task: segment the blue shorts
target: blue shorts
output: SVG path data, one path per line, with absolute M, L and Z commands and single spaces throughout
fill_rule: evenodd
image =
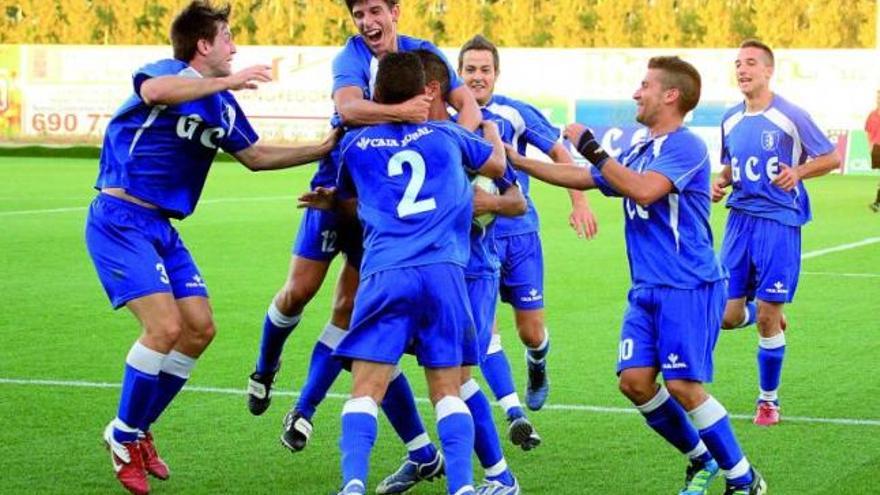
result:
M 801 228 L 782 224 L 776 221 L 731 210 L 727 221 L 723 243 L 721 249 L 721 261 L 730 273 L 728 293 L 731 299 L 746 297 L 751 299 L 756 297 L 763 301 L 779 303 L 788 303 L 792 301 L 797 287 L 801 261 Z
M 312 260 L 331 262 L 340 251 L 345 254 L 348 264 L 356 268 L 360 267 L 363 251 L 363 237 L 361 225 L 356 219 L 347 219 L 335 211 L 306 208 L 305 213 L 301 221 L 292 251 L 295 255 Z
M 466 277 L 467 290 L 476 330 L 480 361 L 485 359 L 491 339 L 498 294 L 498 277 Z
M 131 300 L 155 293 L 170 292 L 176 299 L 193 296 L 208 296 L 206 285 L 190 253 L 167 218 L 157 211 L 105 194 L 99 194 L 92 202 L 88 212 L 85 229 L 86 244 L 100 280 L 114 309 L 121 307 Z
M 355 300 L 350 327 L 334 352 L 334 356 L 345 358 L 391 364 L 396 364 L 405 351 L 414 352 L 420 365 L 427 368 L 443 368 L 478 364 L 478 354 L 476 334 L 468 300 L 463 268 L 449 263 L 434 264 L 379 271 L 361 280 Z
M 622 325 L 617 369 L 618 373 L 628 368 L 651 367 L 661 371 L 665 380 L 684 379 L 707 383 L 713 381 L 713 352 L 720 330 L 721 322 L 727 295 L 724 281 L 716 281 L 695 289 L 679 289 L 667 287 L 652 287 L 630 290 L 628 296 L 629 303 Z
M 515 309 L 526 310 L 542 309 L 544 305 L 543 294 L 543 256 L 540 238 L 536 232 L 496 238 L 496 243 L 501 264 L 501 273 L 500 288 L 501 300 L 512 305 Z

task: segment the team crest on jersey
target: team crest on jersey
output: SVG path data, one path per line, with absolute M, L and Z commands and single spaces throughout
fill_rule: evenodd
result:
M 761 137 L 761 141 L 763 150 L 768 151 L 774 151 L 777 147 L 779 140 L 779 131 L 763 131 Z

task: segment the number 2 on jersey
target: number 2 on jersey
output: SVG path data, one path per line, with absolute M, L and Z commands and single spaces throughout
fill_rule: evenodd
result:
M 403 174 L 403 164 L 409 164 L 412 174 L 402 197 L 397 206 L 397 213 L 400 218 L 436 209 L 436 203 L 433 197 L 420 200 L 416 199 L 424 183 L 426 170 L 424 159 L 418 152 L 411 150 L 405 150 L 394 154 L 388 161 L 388 177 L 395 177 Z

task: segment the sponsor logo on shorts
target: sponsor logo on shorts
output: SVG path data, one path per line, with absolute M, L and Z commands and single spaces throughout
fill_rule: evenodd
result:
M 521 302 L 530 302 L 539 301 L 543 299 L 543 295 L 539 293 L 539 292 L 536 288 L 532 288 L 529 292 L 529 294 L 520 298 Z
M 766 289 L 765 288 L 766 292 L 773 294 L 787 294 L 788 290 L 781 281 L 777 281 L 773 286 Z
M 197 274 L 192 277 L 192 281 L 189 281 L 184 285 L 188 288 L 205 288 L 206 286 L 205 282 L 199 274 Z
M 683 362 L 679 362 L 679 356 L 674 353 L 670 353 L 667 357 L 668 362 L 662 364 L 662 369 L 666 370 L 677 369 L 684 369 L 689 368 L 687 364 Z

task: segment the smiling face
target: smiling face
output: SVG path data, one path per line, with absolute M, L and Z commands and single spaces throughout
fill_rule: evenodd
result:
M 233 57 L 237 50 L 232 40 L 232 36 L 228 24 L 224 22 L 218 22 L 217 33 L 212 41 L 204 40 L 199 40 L 199 51 L 204 57 L 204 67 L 202 75 L 208 77 L 223 77 L 231 74 L 231 62 Z
M 773 74 L 773 66 L 767 53 L 756 47 L 745 47 L 740 49 L 735 63 L 737 83 L 740 90 L 746 97 L 754 97 L 763 93 L 769 90 L 769 81 Z
M 397 45 L 396 25 L 400 14 L 399 5 L 389 6 L 385 0 L 361 0 L 351 7 L 351 15 L 359 32 L 363 37 L 372 53 L 377 57 L 396 51 Z
M 670 92 L 675 90 L 670 89 L 664 90 L 661 79 L 662 75 L 662 71 L 658 69 L 648 69 L 647 74 L 634 94 L 633 97 L 637 104 L 637 111 L 636 120 L 640 123 L 650 128 L 658 123 L 663 107 L 671 97 Z
M 462 56 L 462 60 L 460 74 L 464 83 L 471 91 L 479 105 L 484 105 L 488 103 L 492 96 L 496 80 L 498 74 L 495 68 L 493 55 L 491 51 L 485 50 L 468 50 Z

